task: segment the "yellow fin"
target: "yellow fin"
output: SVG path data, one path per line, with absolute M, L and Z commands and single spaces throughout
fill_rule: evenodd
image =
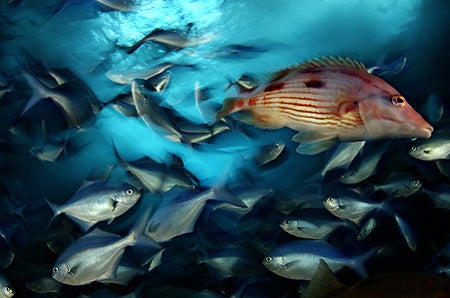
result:
M 338 57 L 333 57 L 330 56 L 326 57 L 316 58 L 293 66 L 278 72 L 271 76 L 270 81 L 271 82 L 278 80 L 295 71 L 299 71 L 308 70 L 321 67 L 347 67 L 367 72 L 366 67 L 362 63 L 352 59 L 348 58 Z

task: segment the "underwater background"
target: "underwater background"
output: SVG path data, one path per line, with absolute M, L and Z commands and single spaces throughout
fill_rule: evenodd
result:
M 348 227 L 348 220 L 322 239 L 345 256 L 355 256 L 370 250 L 374 251 L 364 265 L 369 277 L 384 273 L 416 272 L 449 275 L 449 165 L 446 157 L 422 161 L 409 153 L 418 140 L 402 139 L 365 142 L 363 150 L 335 168 L 325 170 L 338 146 L 316 155 L 298 155 L 291 129 L 263 130 L 231 118 L 217 124 L 215 116 L 225 98 L 236 97 L 240 91 L 265 83 L 271 74 L 308 60 L 324 56 L 347 57 L 360 62 L 394 86 L 433 127 L 448 142 L 450 84 L 449 3 L 437 0 L 253 1 L 216 0 L 180 1 L 6 0 L 1 2 L 0 35 L 0 274 L 8 280 L 17 297 L 169 297 L 298 297 L 309 282 L 279 276 L 266 268 L 262 262 L 270 251 L 280 245 L 302 239 L 286 232 L 279 226 L 284 221 L 299 218 L 338 220 L 322 204 L 323 199 L 354 191 L 372 202 L 362 221 Z M 161 217 L 174 222 L 188 220 L 184 231 L 174 231 L 153 250 L 129 246 L 123 253 L 131 270 L 120 283 L 96 282 L 83 285 L 67 285 L 51 280 L 54 264 L 63 251 L 86 233 L 75 221 L 63 214 L 55 216 L 50 203 L 62 205 L 79 193 L 80 186 L 101 180 L 111 189 L 128 182 L 142 194 L 135 204 L 109 224 L 102 220 L 95 227 L 124 237 L 145 209 L 151 208 L 154 215 L 165 199 L 179 203 L 212 189 L 228 192 L 234 199 L 202 201 L 186 209 L 170 209 Z M 339 178 L 348 169 L 357 169 L 375 151 L 381 154 L 371 176 L 354 184 L 342 183 Z M 335 274 L 344 284 L 353 284 L 363 277 L 346 266 Z M 135 107 L 136 92 L 144 90 L 156 105 Z M 137 42 L 152 32 L 171 33 L 162 40 L 151 39 L 134 48 Z M 390 213 L 379 204 L 388 198 Z M 418 187 L 412 190 L 406 184 L 412 182 Z

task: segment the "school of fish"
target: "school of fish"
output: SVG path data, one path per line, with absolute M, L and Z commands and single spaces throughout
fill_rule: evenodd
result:
M 449 240 L 450 172 L 449 88 L 437 86 L 437 72 L 425 78 L 415 72 L 424 65 L 413 50 L 380 53 L 381 60 L 355 52 L 314 50 L 312 59 L 297 57 L 293 63 L 276 63 L 282 54 L 299 52 L 276 38 L 276 32 L 261 40 L 227 38 L 227 30 L 211 30 L 214 18 L 226 21 L 228 8 L 237 14 L 246 12 L 227 1 L 206 1 L 203 5 L 187 0 L 171 3 L 131 0 L 56 0 L 39 3 L 28 0 L 11 0 L 0 3 L 1 26 L 6 29 L 0 33 L 0 273 L 0 297 L 426 297 L 450 297 L 450 244 Z M 52 46 L 42 45 L 45 38 Z

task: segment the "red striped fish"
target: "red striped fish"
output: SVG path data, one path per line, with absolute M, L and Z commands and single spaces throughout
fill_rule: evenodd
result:
M 216 118 L 220 119 L 237 112 L 236 117 L 243 122 L 265 129 L 276 129 L 287 127 L 299 132 L 291 140 L 301 142 L 296 151 L 303 154 L 314 154 L 324 151 L 340 141 L 352 141 L 372 139 L 395 138 L 429 138 L 433 130 L 432 126 L 428 123 L 413 109 L 402 95 L 390 85 L 382 79 L 369 73 L 362 63 L 346 58 L 338 58 L 326 57 L 319 59 L 315 59 L 277 73 L 268 85 L 260 87 L 247 97 L 226 99 Z

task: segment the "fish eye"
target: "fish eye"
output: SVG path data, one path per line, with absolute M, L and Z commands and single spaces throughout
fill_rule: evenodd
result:
M 4 289 L 7 294 L 10 295 L 11 298 L 15 293 L 14 290 L 9 287 L 5 287 Z
M 54 267 L 52 270 L 53 273 L 56 274 L 60 271 L 59 270 L 57 267 Z
M 192 189 L 196 189 L 195 185 L 192 184 L 188 186 L 190 187 L 188 188 Z
M 399 95 L 394 95 L 396 96 L 392 96 L 391 100 L 394 105 L 400 107 L 402 107 L 406 105 L 406 101 L 404 97 Z
M 414 152 L 418 149 L 417 148 L 416 146 L 412 146 L 410 150 L 413 152 Z
M 127 195 L 131 195 L 135 192 L 134 191 L 133 189 L 129 189 L 126 191 Z
M 326 198 L 326 201 L 329 203 L 336 203 L 336 199 L 333 197 L 330 196 Z
M 416 179 L 413 181 L 413 185 L 416 186 L 420 185 L 421 184 L 420 180 Z
M 272 262 L 272 258 L 270 257 L 265 257 L 264 262 L 267 263 L 271 263 Z

